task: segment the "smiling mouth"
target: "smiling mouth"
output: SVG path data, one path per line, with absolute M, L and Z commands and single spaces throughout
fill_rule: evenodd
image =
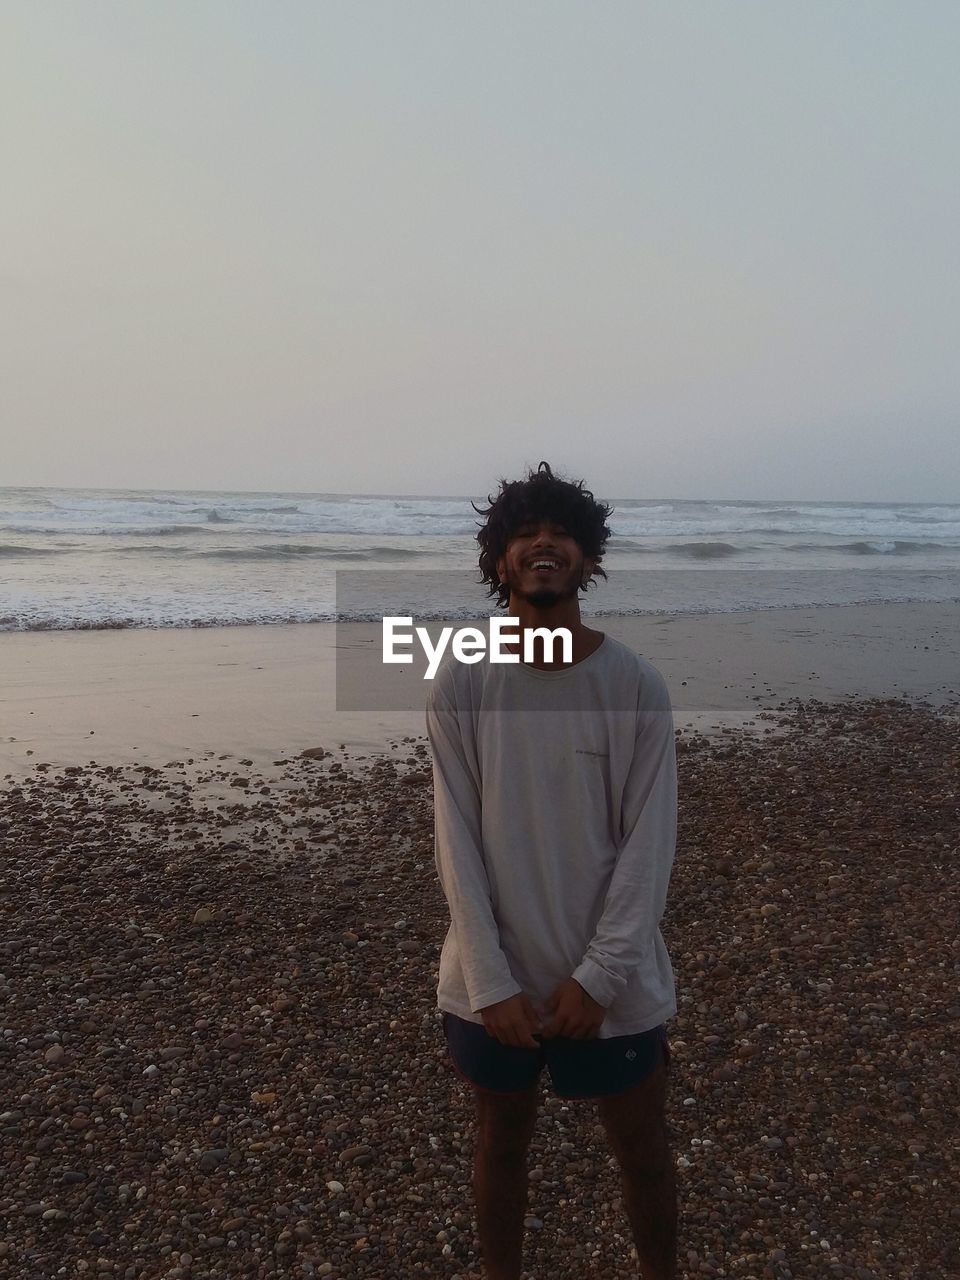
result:
M 562 565 L 560 561 L 546 557 L 541 557 L 528 562 L 528 568 L 542 575 L 560 571 Z

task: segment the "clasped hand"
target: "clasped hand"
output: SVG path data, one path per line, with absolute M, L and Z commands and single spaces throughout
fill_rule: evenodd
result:
M 546 1002 L 541 1016 L 534 1007 L 528 996 L 522 992 L 481 1010 L 481 1018 L 488 1033 L 505 1044 L 518 1047 L 539 1048 L 533 1034 L 540 1033 L 546 1038 L 561 1036 L 576 1039 L 594 1039 L 606 1015 L 606 1009 L 590 997 L 578 982 L 571 977 L 560 984 Z
M 547 1035 L 579 1039 L 595 1038 L 605 1018 L 606 1009 L 594 1000 L 576 980 L 571 977 L 560 984 L 553 992 L 545 1006 Z

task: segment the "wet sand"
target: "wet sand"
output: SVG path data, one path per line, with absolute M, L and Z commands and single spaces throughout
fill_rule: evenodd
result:
M 220 628 L 0 633 L 0 775 L 25 776 L 39 760 L 55 764 L 139 762 L 154 765 L 212 754 L 252 759 L 260 768 L 310 746 L 345 747 L 351 756 L 389 754 L 404 736 L 424 737 L 423 707 L 426 685 L 415 672 L 409 679 L 409 710 L 337 710 L 336 664 L 364 659 L 364 679 L 382 680 L 384 688 L 369 687 L 367 706 L 388 705 L 388 680 L 397 674 L 369 660 L 382 644 L 379 625 L 358 623 Z M 750 611 L 743 613 L 595 619 L 592 623 L 651 659 L 669 682 L 677 729 L 715 734 L 732 725 L 763 731 L 756 714 L 798 697 L 823 699 L 898 696 L 942 706 L 960 704 L 960 604 L 886 604 Z

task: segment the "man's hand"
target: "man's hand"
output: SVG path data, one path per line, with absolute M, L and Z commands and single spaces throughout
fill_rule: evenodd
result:
M 606 1016 L 606 1009 L 594 1000 L 572 976 L 557 987 L 547 1002 L 545 1010 L 545 1020 L 547 1024 L 545 1035 L 549 1037 L 560 1035 L 576 1039 L 586 1039 L 595 1038 Z
M 522 991 L 507 999 L 479 1010 L 486 1031 L 503 1044 L 524 1048 L 539 1049 L 540 1045 L 533 1038 L 533 1032 L 540 1032 L 542 1028 L 541 1020 L 528 997 Z

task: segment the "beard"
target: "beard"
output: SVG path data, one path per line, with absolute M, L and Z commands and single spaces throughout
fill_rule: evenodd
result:
M 516 590 L 515 594 L 536 608 L 543 610 L 551 608 L 564 600 L 576 595 L 576 589 L 564 592 L 543 588 L 529 592 L 525 592 L 521 590 Z
M 506 582 L 513 594 L 538 609 L 549 609 L 566 600 L 577 597 L 581 584 L 581 569 L 571 569 L 567 582 L 559 588 L 537 587 L 531 590 L 525 590 L 520 583 L 519 576 L 508 571 Z

